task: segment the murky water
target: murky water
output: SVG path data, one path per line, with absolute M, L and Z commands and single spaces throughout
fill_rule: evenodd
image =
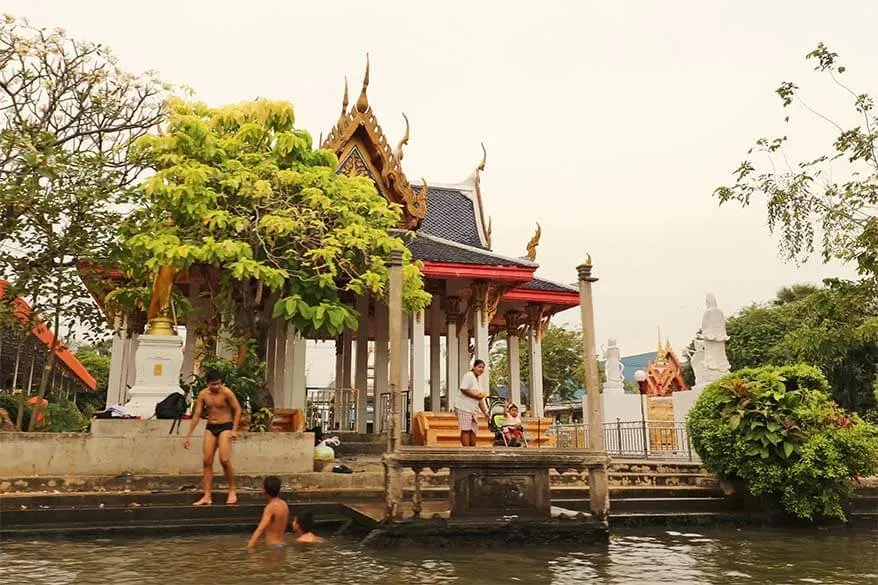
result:
M 174 538 L 73 541 L 13 541 L 0 544 L 0 582 L 4 585 L 175 585 L 313 584 L 334 585 L 379 583 L 383 585 L 460 583 L 468 585 L 545 584 L 739 584 L 878 584 L 878 529 L 792 531 L 725 528 L 684 532 L 655 530 L 617 533 L 608 547 L 580 549 L 527 549 L 460 551 L 417 549 L 379 551 L 362 548 L 353 540 L 335 538 L 325 545 L 291 546 L 282 552 L 261 550 L 251 554 L 242 549 L 247 535 L 190 536 Z

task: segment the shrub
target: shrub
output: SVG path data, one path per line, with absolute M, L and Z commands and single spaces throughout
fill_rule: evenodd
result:
M 39 430 L 47 432 L 87 432 L 89 429 L 90 421 L 79 409 L 75 404 L 69 401 L 64 400 L 51 403 L 46 407 L 46 425 Z
M 694 446 L 708 469 L 723 479 L 742 479 L 754 495 L 776 500 L 794 517 L 812 520 L 823 517 L 845 519 L 844 504 L 853 491 L 852 479 L 878 473 L 878 427 L 844 411 L 829 398 L 829 385 L 819 369 L 805 365 L 779 367 L 769 366 L 739 370 L 708 386 L 687 416 L 687 426 Z

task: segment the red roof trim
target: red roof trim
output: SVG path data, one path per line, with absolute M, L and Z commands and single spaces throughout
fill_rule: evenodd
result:
M 438 279 L 453 279 L 457 278 L 472 279 L 487 279 L 514 282 L 527 282 L 532 280 L 536 268 L 515 266 L 501 266 L 423 261 L 422 272 L 425 276 Z
M 55 351 L 57 357 L 88 387 L 93 391 L 96 390 L 96 380 L 69 349 L 60 344 Z M 39 321 L 32 329 L 32 334 L 47 347 L 51 347 L 53 340 L 53 334 L 43 322 Z M 24 299 L 16 298 L 14 302 L 15 306 L 15 316 L 23 323 L 27 323 L 31 314 L 31 308 Z M 0 280 L 0 295 L 8 288 L 8 282 Z
M 529 302 L 547 304 L 561 305 L 571 307 L 578 306 L 580 301 L 578 293 L 557 291 L 548 291 L 528 289 L 514 289 L 502 296 L 502 301 L 517 302 Z

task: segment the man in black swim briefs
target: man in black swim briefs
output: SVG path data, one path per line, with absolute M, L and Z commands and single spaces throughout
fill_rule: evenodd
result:
M 187 450 L 190 446 L 190 438 L 201 418 L 203 410 L 207 409 L 207 424 L 203 440 L 203 473 L 204 493 L 202 498 L 193 504 L 197 506 L 212 505 L 212 498 L 213 465 L 217 449 L 228 484 L 228 495 L 226 503 L 230 505 L 237 503 L 237 498 L 231 461 L 232 441 L 238 437 L 236 432 L 241 414 L 241 409 L 238 400 L 232 391 L 223 384 L 220 373 L 215 370 L 209 370 L 206 375 L 208 386 L 198 394 L 191 425 L 183 444 Z

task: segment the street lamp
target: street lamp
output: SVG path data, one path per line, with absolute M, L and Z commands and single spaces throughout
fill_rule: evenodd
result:
M 646 424 L 644 406 L 644 398 L 647 393 L 647 374 L 642 370 L 637 370 L 634 374 L 634 378 L 638 385 L 639 391 L 641 418 L 642 436 L 644 455 L 648 457 L 648 448 Z

